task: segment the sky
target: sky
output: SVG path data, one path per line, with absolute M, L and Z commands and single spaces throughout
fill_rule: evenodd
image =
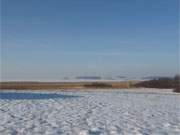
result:
M 58 80 L 64 77 L 87 76 L 99 76 L 112 77 L 121 75 L 131 77 L 160 76 L 173 76 L 179 72 L 179 29 L 178 22 L 179 14 L 179 0 L 1 0 L 1 80 Z

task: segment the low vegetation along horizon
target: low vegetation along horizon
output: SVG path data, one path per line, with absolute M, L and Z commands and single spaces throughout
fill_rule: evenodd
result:
M 163 78 L 165 77 L 150 80 L 146 81 L 116 81 L 112 82 L 108 81 L 105 82 L 101 81 L 102 82 L 96 81 L 77 82 L 0 82 L 0 89 L 12 89 L 21 90 L 30 89 L 34 90 L 43 89 L 92 89 L 90 88 L 97 89 L 113 89 L 132 88 L 137 88 L 141 87 L 146 88 L 150 88 L 169 89 L 173 89 L 175 93 L 176 92 L 180 92 L 180 76 L 178 75 L 177 75 L 173 78 L 167 78 L 169 77 Z

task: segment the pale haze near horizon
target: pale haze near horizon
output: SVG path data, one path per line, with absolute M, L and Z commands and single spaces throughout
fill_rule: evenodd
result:
M 53 81 L 62 79 L 66 77 L 72 78 L 78 76 L 96 76 L 107 77 L 126 76 L 129 78 L 137 77 L 137 78 L 149 76 L 173 76 L 179 72 L 179 51 L 178 30 L 179 4 L 178 0 L 134 0 L 115 0 L 111 1 L 91 0 L 79 0 L 75 1 L 71 0 L 30 0 L 1 0 L 1 8 L 1 29 L 2 39 L 1 46 L 1 80 L 33 80 Z

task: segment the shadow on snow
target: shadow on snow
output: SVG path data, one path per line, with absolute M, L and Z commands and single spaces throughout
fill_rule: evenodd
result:
M 37 99 L 35 100 L 42 99 L 50 99 L 59 98 L 63 99 L 72 98 L 77 98 L 80 96 L 66 95 L 62 94 L 50 93 L 28 93 L 12 92 L 1 92 L 0 95 L 0 99 L 16 100 L 30 100 Z

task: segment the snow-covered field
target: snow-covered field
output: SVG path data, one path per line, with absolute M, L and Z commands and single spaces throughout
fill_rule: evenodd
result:
M 109 90 L 101 91 L 103 90 L 89 91 L 71 91 L 67 92 L 49 91 L 30 91 L 26 92 L 4 91 L 1 90 L 0 95 L 0 134 L 3 135 L 44 135 L 118 135 L 152 135 L 150 134 L 157 135 L 161 134 L 164 135 L 180 135 L 180 95 L 173 93 L 169 90 L 164 91 L 155 89 L 131 89 L 129 90 Z

